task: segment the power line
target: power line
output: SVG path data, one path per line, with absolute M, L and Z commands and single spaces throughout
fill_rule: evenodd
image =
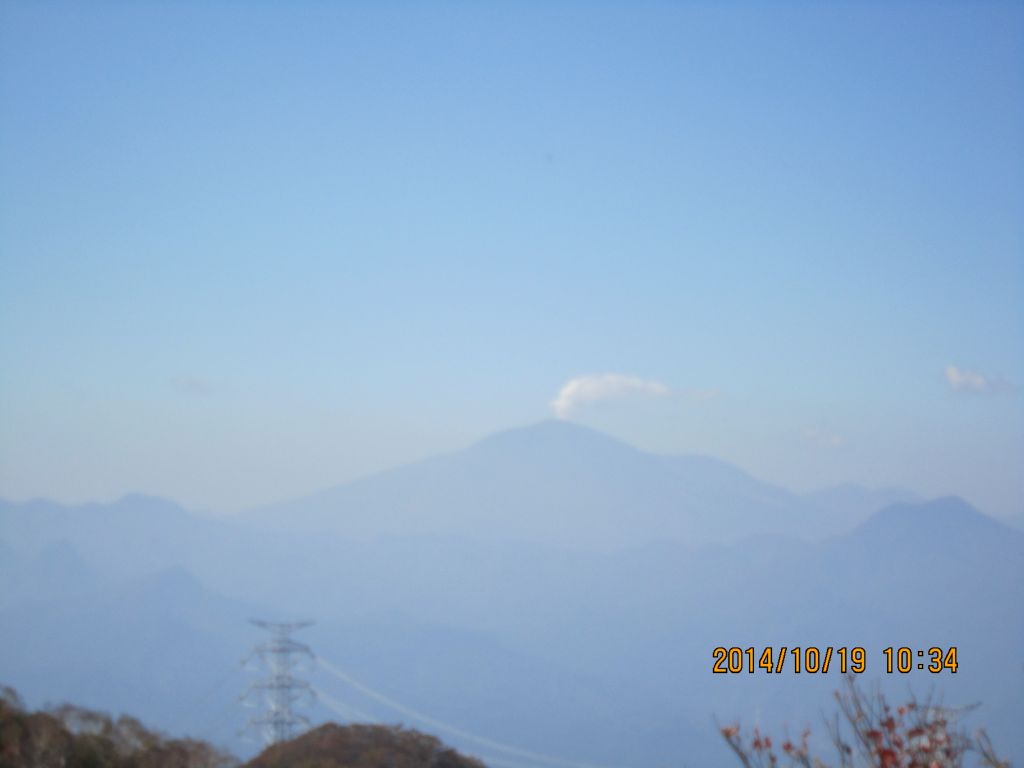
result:
M 174 726 L 170 728 L 170 733 L 181 732 L 185 733 L 187 728 L 199 725 L 198 719 L 204 714 L 204 709 L 216 693 L 220 693 L 221 689 L 225 687 L 226 683 L 240 671 L 240 667 L 236 665 L 231 667 L 221 678 L 186 706 L 183 706 Z M 229 704 L 234 707 L 238 704 L 232 695 Z M 207 728 L 209 727 L 207 718 Z
M 321 657 L 316 657 L 317 663 L 329 672 L 347 684 L 371 698 L 413 719 L 417 720 L 439 730 L 444 731 L 485 747 L 536 762 L 573 768 L 605 768 L 591 763 L 571 761 L 518 748 L 477 735 L 417 711 L 398 702 L 354 679 L 342 670 Z
M 358 721 L 369 724 L 378 724 L 378 721 L 369 715 L 353 707 L 334 698 L 319 688 L 315 688 L 315 693 L 319 702 L 343 718 L 352 722 Z M 532 764 L 510 761 L 495 757 L 479 752 L 472 755 L 478 759 L 490 768 L 538 768 L 537 764 Z
M 345 719 L 353 722 L 358 721 L 370 724 L 376 724 L 377 720 L 371 716 L 349 705 L 339 701 L 330 696 L 320 689 L 316 687 L 315 691 L 318 701 Z

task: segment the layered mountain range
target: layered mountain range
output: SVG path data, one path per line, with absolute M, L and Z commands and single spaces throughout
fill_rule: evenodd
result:
M 256 750 L 235 736 L 248 715 L 236 700 L 252 679 L 238 662 L 261 636 L 248 617 L 314 618 L 302 637 L 318 654 L 385 698 L 376 698 L 315 666 L 303 673 L 325 695 L 311 711 L 315 720 L 340 717 L 327 703 L 349 706 L 350 717 L 432 729 L 409 711 L 484 737 L 479 743 L 437 730 L 446 741 L 496 763 L 509 755 L 483 747 L 487 740 L 603 765 L 731 764 L 712 718 L 816 730 L 838 674 L 712 674 L 712 649 L 725 647 L 864 646 L 870 664 L 863 677 L 898 696 L 939 691 L 950 704 L 982 703 L 971 716 L 987 727 L 1000 750 L 1021 761 L 1024 738 L 1018 727 L 1024 699 L 1024 534 L 953 497 L 925 500 L 906 490 L 845 486 L 803 496 L 756 479 L 733 465 L 703 456 L 656 456 L 568 422 L 545 422 L 491 436 L 466 449 L 361 479 L 300 499 L 228 517 L 193 514 L 168 501 L 133 495 L 108 504 L 65 506 L 41 500 L 0 505 L 0 682 L 16 686 L 33 705 L 59 700 L 132 713 L 175 734 L 187 733 L 220 742 L 240 754 Z M 893 646 L 958 648 L 958 672 L 887 674 L 882 650 Z

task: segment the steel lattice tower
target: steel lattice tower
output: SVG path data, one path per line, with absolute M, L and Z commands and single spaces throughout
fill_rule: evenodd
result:
M 296 705 L 311 703 L 315 695 L 309 683 L 295 677 L 293 673 L 306 663 L 313 661 L 314 655 L 309 647 L 292 639 L 291 633 L 314 623 L 310 621 L 288 622 L 275 622 L 260 620 L 251 620 L 252 624 L 269 632 L 271 636 L 269 640 L 256 646 L 250 655 L 258 657 L 268 675 L 251 685 L 242 698 L 263 706 L 263 713 L 250 719 L 250 725 L 259 729 L 268 745 L 292 738 L 301 728 L 309 725 L 309 720 L 293 711 Z

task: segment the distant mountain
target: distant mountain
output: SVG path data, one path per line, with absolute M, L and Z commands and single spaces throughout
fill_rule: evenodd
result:
M 877 512 L 891 505 L 899 503 L 916 503 L 923 500 L 919 494 L 904 488 L 893 486 L 878 488 L 868 488 L 852 484 L 843 484 L 802 495 L 802 497 L 838 525 L 837 530 L 848 530 Z
M 163 499 L 133 493 L 110 503 L 91 503 L 79 505 L 66 505 L 41 499 L 18 503 L 0 500 L 0 539 L 23 555 L 35 555 L 60 541 L 70 545 L 93 567 L 110 575 L 124 576 L 168 566 L 178 559 L 182 534 L 193 529 L 198 519 L 174 503 Z
M 56 597 L 50 588 L 39 600 L 0 610 L 0 679 L 15 683 L 35 701 L 71 698 L 93 706 L 131 711 L 171 731 L 220 740 L 242 755 L 250 749 L 232 737 L 246 716 L 235 698 L 247 683 L 236 662 L 261 637 L 246 621 L 250 616 L 313 617 L 318 623 L 301 634 L 317 653 L 392 699 L 484 737 L 571 759 L 656 766 L 675 759 L 712 766 L 728 761 L 708 718 L 759 717 L 765 726 L 816 722 L 818 706 L 838 684 L 835 676 L 712 676 L 710 650 L 716 646 L 864 646 L 869 654 L 869 679 L 902 696 L 907 684 L 940 686 L 950 703 L 984 702 L 979 716 L 1003 751 L 1024 755 L 1024 741 L 1016 727 L 1024 692 L 1010 671 L 1024 664 L 1024 546 L 1021 535 L 954 498 L 930 502 L 886 507 L 851 532 L 814 543 L 767 534 L 697 547 L 669 539 L 608 551 L 432 535 L 353 541 L 333 535 L 250 531 L 242 520 L 215 522 L 186 515 L 162 530 L 174 543 L 157 550 L 162 558 L 182 557 L 181 564 L 148 570 L 126 579 L 102 578 L 95 590 Z M 71 530 L 60 516 L 51 549 L 21 550 L 7 544 L 3 562 L 40 564 L 67 559 L 66 585 L 82 571 L 81 546 L 87 575 L 97 555 L 134 561 L 148 547 L 148 533 L 97 510 L 106 528 Z M 891 645 L 959 647 L 962 667 L 956 675 L 886 675 L 880 650 Z M 410 720 L 322 671 L 308 673 L 314 685 L 381 723 Z M 697 468 L 702 478 L 731 485 L 735 476 L 728 465 L 661 460 L 673 470 Z M 132 569 L 112 562 L 107 574 Z M 334 716 L 321 707 L 315 717 Z
M 946 497 L 919 504 L 895 504 L 879 512 L 847 536 L 829 543 L 824 549 L 823 571 L 827 569 L 829 580 L 851 584 L 849 591 L 861 593 L 879 614 L 900 615 L 921 604 L 941 627 L 931 631 L 931 635 L 961 636 L 975 631 L 968 617 L 995 604 L 1008 607 L 1024 596 L 1024 534 L 981 513 L 959 497 Z M 1006 637 L 1024 638 L 1024 611 L 1019 610 L 1000 617 L 987 617 L 984 632 L 990 631 L 995 621 L 1003 627 Z M 1024 664 L 1024 648 L 1020 649 L 1020 661 Z M 986 605 L 976 604 L 982 594 Z
M 564 421 L 547 421 L 527 427 L 496 433 L 463 450 L 379 473 L 299 499 L 273 505 L 230 519 L 196 515 L 167 500 L 134 493 L 112 502 L 68 506 L 44 500 L 17 503 L 0 500 L 0 546 L 34 555 L 61 539 L 72 544 L 87 564 L 105 576 L 124 579 L 179 563 L 197 567 L 207 581 L 230 578 L 230 573 L 214 575 L 212 563 L 226 548 L 239 554 L 296 548 L 307 533 L 330 533 L 348 541 L 418 537 L 444 538 L 505 545 L 515 542 L 588 551 L 611 551 L 672 541 L 695 545 L 761 535 L 819 538 L 846 531 L 889 502 L 914 500 L 913 493 L 899 489 L 868 490 L 851 485 L 802 496 L 757 479 L 727 462 L 704 456 L 664 456 L 641 451 L 605 434 Z M 296 538 L 281 540 L 281 532 L 295 533 Z M 253 527 L 275 530 L 273 537 Z
M 609 436 L 565 421 L 547 421 L 528 427 L 497 433 L 466 449 L 357 480 L 304 498 L 260 509 L 247 515 L 248 520 L 288 530 L 329 532 L 366 540 L 383 537 L 446 536 L 482 541 L 522 542 L 606 552 L 665 540 L 699 544 L 762 534 L 802 536 L 819 536 L 839 531 L 848 521 L 848 514 L 838 526 L 824 509 L 781 488 L 759 481 L 728 463 L 701 456 L 661 456 L 641 451 Z
M 981 545 L 985 547 L 1024 540 L 1024 536 L 1006 525 L 982 513 L 958 496 L 950 496 L 919 503 L 904 503 L 890 504 L 855 529 L 852 539 L 868 538 L 878 545 L 887 542 L 905 542 L 909 537 L 918 547 L 942 545 L 951 549 L 962 549 Z
M 23 603 L 63 599 L 72 596 L 83 596 L 99 588 L 100 580 L 96 573 L 83 559 L 68 539 L 60 538 L 43 544 L 40 550 L 34 554 L 19 556 L 11 552 L 6 556 L 0 553 L 0 609 Z
M 113 583 L 128 581 L 180 566 L 219 592 L 252 596 L 256 602 L 264 602 L 267 592 L 280 599 L 291 587 L 276 591 L 280 578 L 265 564 L 286 560 L 311 547 L 322 550 L 320 543 L 255 529 L 238 518 L 214 517 L 192 513 L 167 500 L 135 494 L 107 503 L 94 503 L 72 506 L 39 499 L 20 503 L 0 500 L 0 606 L 18 585 L 17 599 L 31 601 L 45 598 L 46 584 L 78 562 L 90 575 L 80 574 L 79 585 L 98 580 Z M 28 577 L 24 571 L 49 550 L 56 572 L 42 577 Z M 54 547 L 64 547 L 64 555 L 52 555 Z
M 131 713 L 177 733 L 202 731 L 206 718 L 225 709 L 233 726 L 226 733 L 206 734 L 237 746 L 233 733 L 246 717 L 238 708 L 237 697 L 247 683 L 238 661 L 259 635 L 247 619 L 267 613 L 267 609 L 213 594 L 181 568 L 171 568 L 131 582 L 105 584 L 102 590 L 87 593 L 70 591 L 61 597 L 0 609 L 0 680 L 13 685 L 36 704 L 70 699 L 95 708 Z
M 258 638 L 249 616 L 317 619 L 302 635 L 317 653 L 391 699 L 485 737 L 571 759 L 613 764 L 726 764 L 729 756 L 710 724 L 711 715 L 796 727 L 818 722 L 817 706 L 839 685 L 835 675 L 712 675 L 710 650 L 717 646 L 864 646 L 870 658 L 866 678 L 899 696 L 935 685 L 952 705 L 982 701 L 978 724 L 989 726 L 999 748 L 1020 760 L 1024 739 L 1017 723 L 1024 699 L 1018 671 L 1024 666 L 1024 536 L 954 498 L 873 506 L 904 491 L 846 488 L 802 498 L 709 457 L 653 455 L 573 424 L 547 422 L 491 436 L 461 451 L 356 481 L 303 500 L 229 518 L 206 518 L 145 496 L 74 509 L 41 501 L 0 505 L 0 678 L 16 683 L 35 701 L 71 698 L 105 708 L 126 708 L 167 729 L 212 738 L 234 733 L 245 717 L 235 698 L 246 682 L 236 662 Z M 883 647 L 959 647 L 962 667 L 956 674 L 886 674 Z M 309 678 L 331 696 L 380 722 L 409 721 L 371 696 L 317 670 Z M 323 700 L 313 720 L 332 716 Z M 239 754 L 251 750 L 223 736 Z

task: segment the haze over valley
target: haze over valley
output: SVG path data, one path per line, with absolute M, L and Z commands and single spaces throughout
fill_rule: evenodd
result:
M 802 496 L 757 480 L 736 467 L 708 457 L 651 455 L 593 430 L 561 420 L 493 434 L 461 451 L 401 467 L 296 500 L 229 516 L 198 515 L 151 496 L 128 496 L 111 503 L 68 507 L 41 500 L 0 506 L 1 617 L 0 676 L 37 703 L 66 698 L 91 706 L 134 713 L 167 730 L 218 739 L 242 755 L 254 748 L 234 737 L 247 715 L 236 700 L 249 681 L 238 662 L 260 636 L 249 617 L 314 618 L 300 638 L 355 679 L 415 710 L 474 734 L 574 760 L 649 766 L 679 758 L 723 763 L 722 746 L 710 716 L 794 727 L 819 724 L 819 709 L 838 684 L 838 675 L 723 676 L 710 674 L 714 646 L 862 646 L 868 651 L 871 681 L 881 680 L 896 694 L 937 684 L 928 674 L 884 675 L 882 649 L 892 645 L 958 647 L 961 670 L 940 680 L 947 700 L 984 703 L 978 715 L 1005 750 L 1022 750 L 1017 715 L 1024 706 L 1024 690 L 1008 672 L 1024 665 L 1024 618 L 1016 609 L 1024 580 L 1024 534 L 953 497 L 925 500 L 902 488 L 878 491 L 849 487 Z M 316 667 L 305 676 L 334 700 L 382 722 L 416 722 Z M 489 755 L 481 745 L 441 731 L 440 736 L 471 754 Z M 339 716 L 321 703 L 314 712 L 319 719 Z

